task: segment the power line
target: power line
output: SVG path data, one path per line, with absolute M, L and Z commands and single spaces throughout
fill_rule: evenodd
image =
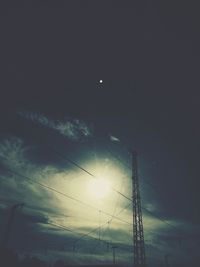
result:
M 52 191 L 65 197 L 72 200 L 77 202 L 85 206 L 87 206 L 93 209 L 97 210 L 97 208 L 74 197 L 61 192 L 47 185 L 42 184 L 32 179 L 27 176 L 17 173 L 17 172 L 7 168 L 10 172 L 15 174 L 16 175 L 23 177 L 31 182 L 39 185 L 40 186 Z M 57 155 L 66 160 L 89 175 L 94 178 L 98 178 L 96 176 L 75 162 L 68 158 L 67 158 L 59 153 L 58 151 L 51 147 L 49 148 L 52 148 L 57 154 Z M 146 211 L 154 217 L 158 219 L 164 223 L 173 227 L 177 229 L 176 227 L 170 224 L 164 219 L 161 217 L 156 215 L 147 209 L 142 206 L 142 209 Z M 113 188 L 112 188 L 113 190 L 128 200 L 132 202 L 132 199 L 128 197 L 119 191 Z M 120 218 L 116 218 L 116 216 L 113 216 L 114 218 L 127 224 L 132 225 L 132 224 Z M 109 213 L 102 210 L 101 209 L 102 214 L 103 212 L 104 214 L 112 217 L 112 214 Z
M 146 208 L 142 206 L 143 207 L 141 208 L 150 214 L 154 217 L 158 219 L 164 223 L 168 225 L 177 229 L 178 229 L 177 227 L 171 224 L 164 219 L 160 216 L 156 215 L 150 211 Z M 108 152 L 117 160 L 124 166 L 130 169 L 131 171 L 131 167 L 125 162 L 124 162 L 115 155 L 114 154 L 114 153 L 109 150 L 111 149 L 107 149 Z M 156 186 L 151 183 L 146 181 L 143 181 L 143 183 L 149 184 L 154 190 L 160 194 L 162 193 L 156 188 L 154 187 Z M 131 200 L 128 198 L 127 198 L 127 199 Z
M 98 178 L 96 176 L 81 166 L 75 162 L 68 158 L 67 158 L 59 152 L 54 148 L 52 148 L 57 154 L 60 157 L 65 160 L 66 160 L 78 168 L 85 172 L 89 175 L 94 178 Z M 145 210 L 153 216 L 158 219 L 164 223 L 166 223 L 166 224 L 176 228 L 176 227 L 170 224 L 165 220 L 161 217 L 153 214 L 152 212 L 147 209 L 143 207 L 141 208 L 144 210 Z M 119 194 L 128 200 L 132 202 L 132 199 L 128 197 L 119 191 L 114 188 L 112 188 L 115 192 Z M 119 160 L 121 159 L 115 158 L 119 161 L 124 165 L 128 166 L 128 168 L 130 168 L 131 169 L 129 165 L 124 163 L 123 162 Z M 150 185 L 156 190 L 152 184 L 148 182 L 145 182 Z
M 27 176 L 20 174 L 15 171 L 8 169 L 8 171 L 16 175 L 23 177 L 31 182 L 36 184 L 47 189 L 52 191 L 58 194 L 62 195 L 62 196 L 77 202 L 85 206 L 87 206 L 91 208 L 99 211 L 99 209 L 98 209 L 93 206 L 78 199 L 66 194 L 59 191 L 47 185 L 45 185 L 32 179 Z M 142 209 L 149 213 L 150 214 L 154 217 L 158 219 L 164 223 L 168 225 L 177 229 L 179 229 L 173 225 L 172 225 L 162 218 L 160 216 L 156 215 L 147 209 L 142 206 Z M 114 215 L 114 216 L 111 214 L 103 210 L 101 210 L 101 212 L 122 222 L 127 224 L 132 225 L 132 224 Z M 131 199 L 128 200 L 132 201 Z
M 107 241 L 102 239 L 100 240 L 97 238 L 90 235 L 92 233 L 98 230 L 99 227 L 96 228 L 84 234 L 69 228 L 63 225 L 56 223 L 54 223 L 49 221 L 47 222 L 46 223 L 46 224 L 54 226 L 62 229 L 72 233 L 75 234 L 80 235 L 80 238 L 77 239 L 73 242 L 76 243 L 82 239 L 83 238 L 88 236 L 89 237 L 102 242 L 107 243 L 108 243 Z M 124 211 L 127 207 L 126 205 L 124 208 L 120 210 L 121 211 L 116 214 L 118 215 Z M 25 202 L 25 207 L 29 209 L 33 209 L 32 208 L 28 203 L 28 206 Z M 105 223 L 100 225 L 100 227 L 101 227 L 108 223 L 108 221 Z M 34 209 L 39 211 L 39 209 L 36 208 Z M 113 219 L 112 217 L 109 221 L 113 220 Z M 127 244 L 123 244 L 128 246 L 130 245 Z M 49 212 L 48 213 L 49 215 Z
M 109 153 L 118 161 L 122 164 L 120 165 L 122 165 L 130 170 L 131 170 L 131 169 L 130 165 L 126 162 L 123 161 L 113 153 L 110 149 L 106 148 L 106 149 L 108 152 Z M 157 186 L 148 181 L 144 180 L 142 182 L 144 185 L 145 183 L 151 186 L 155 191 L 161 195 L 163 193 L 161 192 L 155 187 Z
M 35 183 L 41 186 L 53 191 L 66 197 L 70 199 L 78 202 L 83 205 L 86 205 L 94 209 L 97 209 L 89 204 L 86 204 L 86 203 L 82 201 L 59 191 L 53 188 L 31 179 L 28 177 L 13 171 L 9 169 L 9 171 L 19 176 L 21 176 L 25 178 L 30 180 L 30 181 Z M 142 207 L 142 209 L 146 211 L 152 215 L 153 216 L 165 223 L 172 227 L 176 227 L 170 224 L 159 216 L 158 216 L 154 214 L 146 208 Z M 87 173 L 91 176 L 95 178 L 96 178 L 95 176 L 88 171 L 83 168 L 69 159 L 66 159 L 69 161 L 80 169 Z M 116 216 L 110 214 L 102 210 L 100 211 L 106 215 L 111 216 L 114 218 L 119 220 L 119 218 L 116 218 Z M 116 192 L 123 196 L 129 200 L 132 201 L 132 200 L 124 195 L 120 192 L 116 190 Z M 121 219 L 120 220 L 127 223 L 131 225 L 131 224 Z M 99 230 L 99 227 L 98 228 Z
M 111 219 L 99 227 L 105 226 L 104 225 L 108 224 L 108 226 L 107 230 L 109 230 L 109 226 L 113 219 L 113 216 Z M 131 205 L 131 203 L 127 205 L 116 214 L 119 215 L 121 213 L 127 208 Z M 98 246 L 99 244 L 98 242 L 97 244 L 93 249 L 91 253 L 93 253 Z M 110 243 L 113 243 L 108 241 L 107 240 L 107 245 L 108 247 Z M 104 237 L 106 230 L 105 228 L 103 235 Z
M 78 235 L 82 235 L 82 233 L 75 231 L 64 226 L 60 224 L 56 223 L 48 222 L 47 224 L 60 228 L 60 229 L 68 231 L 74 233 Z M 107 244 L 107 240 L 102 240 L 104 239 L 99 240 L 99 238 L 91 236 L 92 235 L 87 234 L 87 236 L 95 240 L 98 240 L 99 241 Z M 122 244 L 128 247 L 132 248 L 132 246 L 124 243 L 125 244 L 121 243 L 119 244 Z M 94 230 L 97 230 L 95 229 L 93 229 L 93 231 L 94 233 Z M 92 232 L 92 231 L 90 232 L 91 234 Z M 117 242 L 116 244 L 118 244 Z
M 33 182 L 39 185 L 44 187 L 49 190 L 51 190 L 73 200 L 79 202 L 84 205 L 90 206 L 91 208 L 96 209 L 96 208 L 90 205 L 85 203 L 82 201 L 71 196 L 65 194 L 59 191 L 54 188 L 48 186 L 35 181 L 27 177 L 25 178 L 33 181 L 30 182 Z M 146 211 L 152 215 L 152 216 L 157 218 L 164 223 L 165 223 L 170 226 L 175 228 L 178 229 L 178 228 L 173 225 L 172 225 L 162 218 L 161 217 L 154 214 L 146 208 L 142 207 L 142 209 Z M 69 159 L 65 159 L 75 166 L 94 178 L 96 178 L 96 176 L 95 176 L 91 173 L 85 169 L 81 167 L 81 166 Z M 131 201 L 132 203 L 132 199 L 123 194 L 119 191 L 113 188 L 112 188 L 115 192 L 127 199 Z M 103 213 L 107 215 L 112 216 L 112 221 L 113 217 L 116 218 L 116 216 L 113 216 L 114 214 L 113 215 L 106 213 L 104 211 L 100 211 Z M 19 174 L 15 173 L 17 175 L 21 175 L 19 176 L 26 177 L 23 175 Z M 69 230 L 68 228 L 68 231 L 74 232 L 76 231 Z M 95 229 L 93 229 L 90 233 L 94 232 Z M 152 187 L 153 187 L 153 185 L 149 183 Z M 97 228 L 98 229 L 100 226 Z M 10 172 L 12 172 L 11 170 Z M 107 221 L 106 223 L 108 223 Z
M 79 241 L 79 240 L 83 238 L 89 234 L 96 231 L 101 227 L 102 227 L 108 223 L 110 223 L 113 219 L 113 215 L 112 218 L 104 223 L 102 224 L 98 227 L 92 230 L 87 233 L 82 235 L 81 237 L 74 241 L 74 243 Z M 128 206 L 131 206 L 129 205 L 131 204 L 127 205 L 117 213 L 117 215 L 121 214 Z
M 161 217 L 162 216 L 156 215 L 147 209 L 148 208 L 143 207 L 141 208 L 150 214 L 154 217 L 158 219 L 164 223 L 170 226 L 171 227 L 176 228 L 174 229 L 181 230 L 179 229 L 175 226 L 171 224 Z
M 91 208 L 99 211 L 99 209 L 98 209 L 93 206 L 78 199 L 66 194 L 59 191 L 47 185 L 45 185 L 32 179 L 27 176 L 20 174 L 15 171 L 8 169 L 8 171 L 16 175 L 23 177 L 31 182 L 36 184 L 47 189 L 52 191 L 58 194 L 62 195 L 62 196 L 77 202 L 85 206 L 87 206 Z M 157 215 L 156 215 L 144 207 L 142 205 L 142 209 L 149 213 L 150 214 L 154 217 L 158 219 L 162 222 L 176 229 L 178 229 L 177 227 L 171 224 L 165 220 L 161 217 Z M 114 215 L 104 211 L 105 210 L 101 210 L 101 212 L 122 222 L 127 224 L 132 225 L 132 224 Z M 131 200 L 130 198 L 129 200 Z
M 94 178 L 97 178 L 97 176 L 96 176 L 89 171 L 84 168 L 75 162 L 65 156 L 59 152 L 54 148 L 50 147 L 50 148 L 54 150 L 59 157 L 69 162 L 75 166 L 89 175 Z M 114 191 L 122 196 L 128 200 L 132 202 L 132 199 L 129 197 L 125 195 L 119 191 L 112 187 L 112 191 L 113 189 Z M 111 150 L 108 150 L 119 162 L 130 169 L 132 168 L 127 164 L 123 162 L 118 158 L 111 152 L 109 151 Z M 146 183 L 153 187 L 153 189 L 157 191 L 157 190 L 154 185 L 149 182 L 145 181 L 142 182 L 145 183 Z M 150 212 L 149 210 L 148 212 Z
M 81 170 L 86 173 L 93 178 L 99 178 L 93 174 L 89 171 L 84 168 L 75 162 L 65 156 L 61 153 L 57 151 L 54 147 L 52 147 L 54 148 L 50 147 L 59 157 L 69 162 L 73 165 L 80 169 Z M 112 190 L 119 194 L 123 197 L 130 201 L 131 201 L 133 200 L 129 197 L 125 195 L 116 189 L 112 187 Z
M 55 189 L 54 188 L 49 186 L 36 181 L 27 176 L 20 174 L 17 172 L 10 169 L 7 169 L 9 172 L 14 174 L 18 176 L 20 176 L 28 180 L 32 183 L 34 183 L 42 187 L 54 192 L 55 193 L 62 195 L 62 196 L 72 200 L 80 204 L 92 208 L 90 209 L 98 210 L 98 211 L 100 210 L 91 205 L 82 201 L 81 200 L 67 194 L 59 191 Z M 103 210 L 101 210 L 102 213 L 108 216 L 112 217 L 116 218 L 115 219 L 127 224 L 132 225 L 132 224 L 116 216 L 114 216 L 111 214 Z
M 52 222 L 48 222 L 47 224 L 61 228 L 63 228 L 62 229 L 75 234 L 81 235 L 80 238 L 79 238 L 73 242 L 75 243 L 82 239 L 83 238 L 87 237 L 87 236 L 99 241 L 101 241 L 107 244 L 108 246 L 109 242 L 110 241 L 104 240 L 99 240 L 99 239 L 94 237 L 89 234 L 92 233 L 98 230 L 99 228 L 100 227 L 95 228 L 85 234 L 83 234 L 79 232 L 73 230 L 62 225 L 53 223 Z M 41 210 L 36 207 L 30 207 L 32 206 L 26 203 L 25 204 L 24 208 L 32 209 L 40 211 Z M 120 210 L 117 214 L 118 215 L 124 211 L 130 204 Z M 103 226 L 112 220 L 114 219 L 112 217 L 110 220 L 105 223 L 100 225 L 101 228 Z M 45 212 L 48 214 L 56 214 L 52 212 L 51 212 Z M 7 199 L 5 202 L 5 199 L 1 199 L 4 203 L 8 201 Z M 148 232 L 155 234 L 155 232 L 148 230 Z M 65 215 L 55 213 L 57 214 L 55 215 L 60 215 L 65 216 Z M 96 248 L 98 245 L 98 244 L 94 247 Z M 111 242 L 111 243 L 115 244 L 112 242 Z M 126 245 L 128 244 L 123 244 Z
M 77 216 L 67 215 L 65 214 L 52 211 L 52 210 L 50 211 L 45 208 L 42 209 L 42 208 L 28 204 L 28 207 L 28 208 L 41 213 L 49 215 L 50 214 L 56 217 L 74 218 L 77 218 L 86 220 L 90 222 L 92 221 L 87 218 L 81 216 Z M 16 202 L 16 198 L 15 200 L 11 199 L 8 199 L 0 198 L 0 203 L 6 204 L 4 203 L 11 203 Z M 0 178 L 6 179 L 4 177 L 0 176 Z M 24 209 L 25 208 L 27 207 L 27 202 L 25 207 L 24 205 Z M 20 200 L 17 200 L 17 202 L 20 202 Z M 6 205 L 8 208 L 8 204 Z

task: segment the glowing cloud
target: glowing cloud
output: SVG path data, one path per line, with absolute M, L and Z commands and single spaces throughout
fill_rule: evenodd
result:
M 88 193 L 92 195 L 95 198 L 100 199 L 105 197 L 109 194 L 110 190 L 110 184 L 108 180 L 100 178 L 96 178 L 98 179 L 93 179 L 88 182 Z

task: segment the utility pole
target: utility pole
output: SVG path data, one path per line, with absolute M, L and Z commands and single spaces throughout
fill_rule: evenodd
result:
M 142 213 L 141 204 L 141 200 L 139 186 L 138 168 L 137 157 L 137 152 L 133 150 L 132 155 L 132 191 L 133 211 L 133 248 L 134 246 L 133 254 L 134 252 L 133 259 L 134 267 L 146 267 L 145 252 L 144 235 L 143 230 Z
M 19 208 L 22 208 L 24 205 L 24 203 L 18 203 L 20 204 L 16 204 L 11 207 L 11 209 L 7 224 L 6 225 L 5 231 L 4 233 L 2 245 L 5 247 L 7 247 L 8 242 L 11 231 L 12 226 L 14 219 L 16 210 Z
M 113 254 L 113 265 L 117 264 L 116 263 L 115 250 L 115 249 L 119 247 L 116 246 L 112 246 Z

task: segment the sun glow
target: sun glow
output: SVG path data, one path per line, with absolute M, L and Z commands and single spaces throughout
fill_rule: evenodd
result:
M 101 199 L 106 197 L 110 192 L 110 182 L 108 180 L 100 178 L 97 178 L 90 180 L 88 184 L 88 193 L 93 197 L 97 199 Z

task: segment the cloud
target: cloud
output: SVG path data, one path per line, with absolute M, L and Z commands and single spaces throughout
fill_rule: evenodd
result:
M 120 139 L 112 135 L 109 135 L 110 140 L 113 142 L 120 142 Z
M 68 226 L 75 228 L 86 227 L 95 228 L 99 220 L 99 214 L 98 209 L 94 210 L 89 207 L 80 208 L 79 204 L 71 199 L 65 198 L 61 195 L 38 185 L 38 183 L 46 185 L 64 193 L 83 200 L 83 202 L 90 203 L 91 197 L 87 192 L 88 183 L 91 178 L 84 171 L 71 169 L 68 166 L 67 169 L 60 169 L 57 166 L 36 164 L 31 161 L 31 147 L 27 148 L 22 140 L 16 137 L 12 137 L 4 140 L 0 143 L 0 159 L 4 166 L 5 171 L 1 173 L 1 181 L 0 193 L 2 197 L 10 199 L 15 203 L 19 201 L 31 206 L 40 207 L 40 211 L 44 214 L 49 214 L 49 216 L 53 222 L 66 225 L 66 216 L 60 216 L 63 214 L 71 217 L 67 219 L 68 223 Z M 110 171 L 107 165 L 104 175 L 115 176 L 115 183 L 121 176 L 117 169 L 112 167 Z M 113 210 L 113 202 L 116 198 L 115 193 L 106 200 L 106 210 L 112 214 Z M 98 166 L 96 170 L 92 164 L 88 168 L 93 170 L 94 173 L 98 173 L 99 170 L 103 170 L 102 165 Z M 106 222 L 111 218 L 104 214 L 102 214 L 101 219 Z M 118 227 L 118 222 L 114 220 L 111 227 Z M 99 205 L 98 200 L 93 200 L 93 207 L 97 204 Z M 125 205 L 122 201 L 118 208 L 121 209 Z M 78 213 L 81 219 L 77 219 L 77 215 Z M 84 223 L 83 225 L 82 218 L 84 218 Z M 37 154 L 41 154 L 39 150 Z
M 6 210 L 8 211 L 4 202 L 8 202 L 8 208 L 12 205 L 21 202 L 25 203 L 23 210 L 17 213 L 13 235 L 16 235 L 16 242 L 15 247 L 21 246 L 23 251 L 30 239 L 33 240 L 29 248 L 30 250 L 34 249 L 41 253 L 42 248 L 53 249 L 55 252 L 54 258 L 59 257 L 60 246 L 65 246 L 65 254 L 70 262 L 73 262 L 72 244 L 79 235 L 75 235 L 61 229 L 56 231 L 56 228 L 50 228 L 48 223 L 50 222 L 59 224 L 78 232 L 85 234 L 94 229 L 99 227 L 99 222 L 104 223 L 109 221 L 110 217 L 99 213 L 99 211 L 90 209 L 60 195 L 41 187 L 34 183 L 30 183 L 27 179 L 7 172 L 3 172 L 3 179 L 0 178 L 0 215 L 4 220 L 0 225 L 4 228 L 6 221 Z M 61 192 L 71 195 L 90 204 L 91 199 L 87 194 L 87 181 L 91 178 L 80 170 L 60 169 L 54 165 L 46 165 L 36 164 L 31 161 L 31 146 L 27 147 L 23 140 L 17 137 L 12 137 L 4 139 L 0 143 L 0 159 L 2 164 L 8 169 L 14 170 L 18 173 L 28 177 L 35 181 L 49 186 Z M 170 254 L 175 253 L 178 255 L 178 250 L 185 248 L 183 243 L 188 243 L 188 238 L 183 240 L 180 247 L 178 238 L 179 236 L 177 230 L 172 228 L 161 221 L 152 217 L 144 211 L 143 216 L 145 236 L 147 250 L 155 259 L 161 257 L 165 252 Z M 104 262 L 112 260 L 106 253 L 106 248 L 105 244 L 98 246 L 98 240 L 91 239 L 93 237 L 98 238 L 99 230 L 90 233 L 90 237 L 81 239 L 77 244 L 76 262 L 84 262 L 95 261 Z M 102 226 L 100 230 L 102 239 L 116 242 L 120 244 L 131 242 L 132 232 L 132 226 L 128 226 L 117 220 L 113 219 L 112 224 Z M 117 176 L 122 177 L 121 171 L 118 175 L 118 169 L 114 165 L 109 172 L 110 164 L 104 168 L 100 163 L 99 170 L 105 171 L 104 176 L 114 177 L 114 181 L 117 182 Z M 113 207 L 117 197 L 114 193 L 110 199 L 105 200 L 106 208 L 102 199 L 102 205 L 108 212 L 113 214 Z M 196 234 L 199 229 L 191 225 L 186 226 L 185 222 L 167 220 L 171 224 L 178 226 L 182 223 L 186 228 L 185 232 L 189 232 L 192 228 L 192 233 Z M 132 213 L 131 208 L 127 208 L 117 216 L 131 222 L 132 218 Z M 128 251 L 123 252 L 118 249 L 117 252 L 118 261 L 126 262 L 126 258 L 131 255 Z M 160 207 L 152 203 L 146 203 L 145 207 L 154 213 L 160 211 Z M 127 205 L 126 200 L 121 199 L 117 205 L 116 214 Z M 98 173 L 98 166 L 95 168 L 92 162 L 85 168 L 95 173 Z M 128 181 L 123 180 L 123 186 L 126 190 L 126 195 L 129 188 Z M 190 245 L 194 247 L 193 240 L 195 239 L 191 237 Z M 92 200 L 92 206 L 98 204 Z M 94 259 L 90 259 L 93 257 L 91 251 L 94 253 Z M 121 182 L 120 177 L 119 179 L 119 187 Z M 182 254 L 179 257 L 181 260 Z M 40 245 L 38 249 L 38 242 Z
M 55 130 L 61 134 L 62 135 L 68 138 L 73 141 L 76 141 L 84 139 L 82 138 L 87 138 L 92 136 L 92 132 L 90 127 L 83 121 L 78 119 L 67 119 L 62 121 L 58 120 L 53 120 L 42 114 L 36 112 L 22 111 L 21 111 L 17 113 L 24 118 L 25 118 L 32 121 L 42 125 L 45 127 Z
M 27 162 L 25 158 L 25 154 L 28 148 L 25 148 L 25 147 L 22 140 L 20 138 L 16 137 L 9 137 L 11 138 L 4 139 L 0 144 L 0 154 L 1 162 L 3 162 L 6 166 L 14 168 L 20 168 L 26 165 Z
M 20 138 L 16 137 L 11 137 L 6 139 L 5 139 L 0 142 L 0 161 L 1 165 L 0 182 L 0 192 L 1 198 L 5 201 L 6 199 L 14 203 L 21 201 L 29 204 L 38 206 L 44 211 L 48 205 L 47 204 L 51 204 L 49 210 L 51 212 L 55 211 L 57 208 L 54 201 L 57 198 L 52 197 L 52 193 L 37 185 L 36 183 L 39 182 L 46 184 L 52 180 L 60 172 L 57 168 L 50 166 L 39 166 L 34 164 L 28 159 L 29 153 L 30 148 L 26 147 L 24 143 Z M 27 177 L 31 180 L 25 178 Z

